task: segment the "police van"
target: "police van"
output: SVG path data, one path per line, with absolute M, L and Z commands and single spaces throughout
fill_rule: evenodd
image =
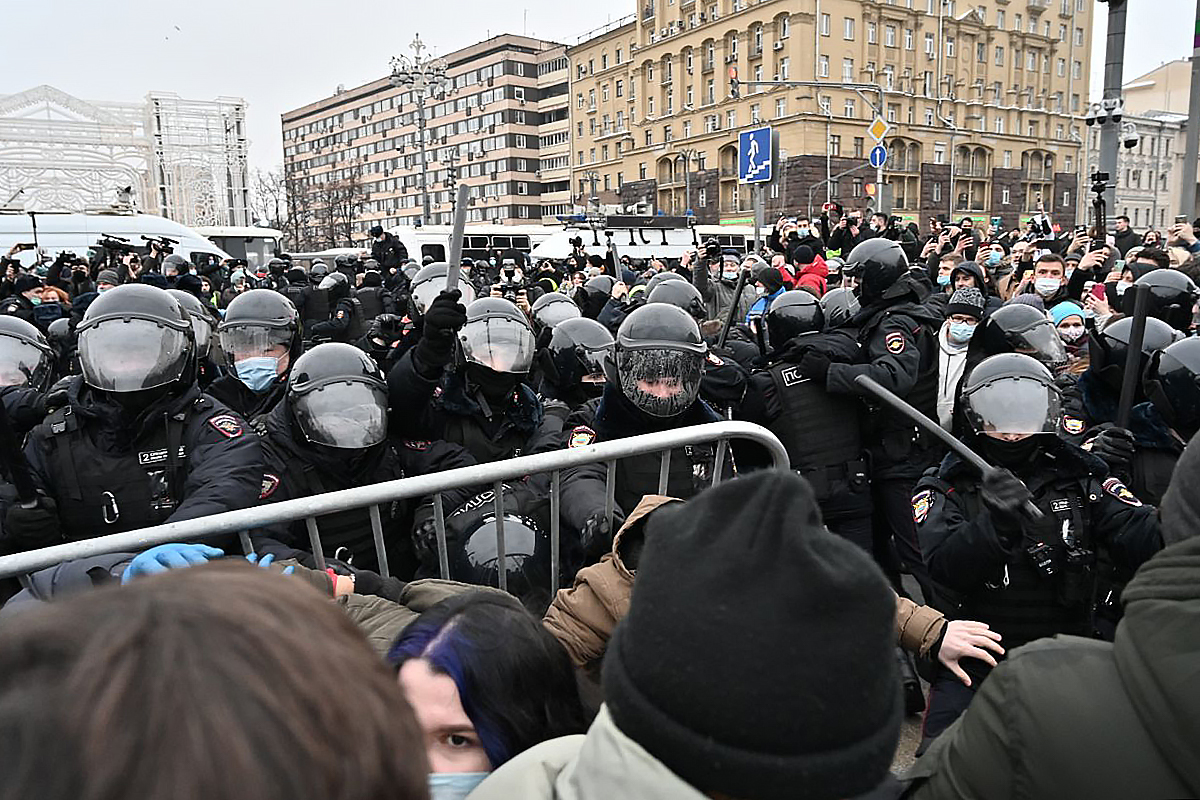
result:
M 276 229 L 246 226 L 198 226 L 194 230 L 235 259 L 245 260 L 251 270 L 256 270 L 281 253 L 284 233 Z
M 657 258 L 679 259 L 685 252 L 702 246 L 705 241 L 714 237 L 723 248 L 745 254 L 753 248 L 754 226 L 704 225 L 691 225 L 687 217 L 611 215 L 593 226 L 586 225 L 570 226 L 556 232 L 530 252 L 534 261 L 545 259 L 562 260 L 575 253 L 575 244 L 582 240 L 582 248 L 586 254 L 606 255 L 610 241 L 619 256 L 647 260 Z M 771 229 L 764 228 L 762 234 L 763 242 Z
M 527 255 L 537 246 L 561 229 L 539 225 L 506 225 L 482 223 L 468 225 L 465 230 L 463 245 L 463 257 L 475 260 L 488 258 L 492 253 L 501 254 L 507 250 L 513 249 Z M 446 261 L 449 253 L 452 226 L 431 225 L 422 227 L 402 226 L 393 227 L 389 231 L 403 243 L 411 258 L 419 262 L 427 256 L 436 261 Z

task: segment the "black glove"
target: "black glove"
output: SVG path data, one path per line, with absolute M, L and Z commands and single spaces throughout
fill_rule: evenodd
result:
M 981 497 L 984 504 L 992 512 L 994 525 L 1000 533 L 1009 539 L 1020 533 L 1022 516 L 1026 505 L 1031 499 L 1031 494 L 1026 486 L 1007 469 L 990 468 L 983 474 Z
M 423 317 L 423 337 L 437 340 L 448 344 L 453 342 L 455 333 L 466 324 L 465 308 L 459 301 L 462 293 L 456 290 L 452 292 L 443 292 L 433 300 Z
M 1135 441 L 1133 435 L 1129 430 L 1106 423 L 1091 443 L 1091 452 L 1102 459 L 1112 469 L 1120 469 L 1128 466 L 1135 452 Z
M 390 343 L 400 338 L 402 327 L 402 322 L 399 316 L 392 314 L 380 314 L 374 319 L 368 332 L 368 337 L 372 339 L 378 339 L 386 343 Z
M 611 527 L 603 510 L 596 511 L 586 520 L 581 531 L 581 543 L 588 559 L 597 558 L 610 550 L 614 533 L 624 523 L 624 513 L 618 508 L 614 507 L 613 522 Z
M 54 500 L 48 497 L 39 497 L 35 505 L 27 509 L 18 503 L 9 507 L 4 521 L 3 534 L 13 550 L 17 552 L 34 549 L 60 543 L 62 539 L 56 504 Z
M 801 356 L 798 367 L 802 375 L 824 384 L 826 382 L 832 361 L 828 356 L 814 349 L 809 349 Z
M 407 584 L 395 577 L 386 578 L 370 570 L 354 570 L 354 592 L 358 594 L 379 596 L 397 603 L 401 602 L 402 593 Z

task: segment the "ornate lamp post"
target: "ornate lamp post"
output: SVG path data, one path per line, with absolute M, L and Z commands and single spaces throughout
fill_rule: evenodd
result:
M 420 158 L 420 184 L 422 199 L 422 224 L 429 224 L 431 211 L 427 173 L 425 100 L 429 96 L 443 97 L 449 84 L 446 72 L 447 66 L 445 61 L 439 58 L 423 57 L 421 52 L 427 48 L 416 35 L 410 46 L 413 56 L 399 55 L 390 60 L 392 71 L 390 79 L 392 85 L 410 91 L 416 100 Z

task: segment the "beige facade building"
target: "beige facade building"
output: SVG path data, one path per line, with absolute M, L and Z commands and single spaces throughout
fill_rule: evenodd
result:
M 876 173 L 866 162 L 874 141 L 867 129 L 877 114 L 887 122 L 885 182 L 894 188 L 894 213 L 917 222 L 939 214 L 999 216 L 1010 226 L 1037 209 L 1039 200 L 1064 225 L 1073 221 L 1079 202 L 1093 7 L 1090 0 L 776 0 L 640 0 L 637 13 L 570 48 L 571 192 L 579 208 L 590 200 L 594 180 L 600 204 L 645 212 L 681 213 L 690 208 L 702 222 L 748 221 L 752 201 L 735 176 L 738 130 L 770 123 L 779 131 L 781 157 L 777 178 L 767 191 L 768 217 L 782 211 L 810 213 L 830 199 L 851 207 L 875 205 L 866 192 Z M 746 81 L 811 81 L 812 87 L 752 87 Z M 730 68 L 743 83 L 739 100 L 730 96 Z
M 568 164 L 546 170 L 554 190 L 545 201 L 541 198 L 542 151 L 562 160 L 566 155 L 565 141 L 541 142 L 543 115 L 550 118 L 549 129 L 566 127 L 567 63 L 562 45 L 507 33 L 445 55 L 448 83 L 445 95 L 426 98 L 426 176 L 431 208 L 428 224 L 450 224 L 454 180 L 468 183 L 473 189 L 468 221 L 535 224 L 543 218 L 543 201 L 564 205 Z M 383 79 L 337 93 L 283 115 L 284 169 L 292 215 L 301 231 L 297 247 L 339 246 L 365 242 L 370 226 L 417 225 L 423 215 L 417 102 L 411 91 Z

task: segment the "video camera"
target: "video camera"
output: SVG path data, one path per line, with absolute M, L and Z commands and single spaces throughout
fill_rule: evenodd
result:
M 527 287 L 525 277 L 513 259 L 503 259 L 498 281 L 495 286 L 506 300 L 516 304 L 519 292 L 525 291 Z
M 141 239 L 146 242 L 152 250 L 157 250 L 164 254 L 173 254 L 173 246 L 178 244 L 178 241 L 164 236 L 158 236 L 158 237 L 142 235 Z
M 112 252 L 123 253 L 137 253 L 137 248 L 129 240 L 122 237 L 105 234 L 102 233 L 95 246 Z

